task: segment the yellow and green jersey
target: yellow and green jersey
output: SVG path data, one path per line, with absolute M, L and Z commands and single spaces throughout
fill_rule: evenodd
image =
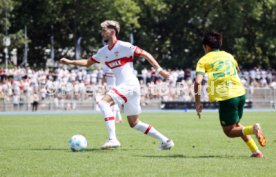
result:
M 223 51 L 217 50 L 210 52 L 205 55 L 198 61 L 196 69 L 196 74 L 203 74 L 207 73 L 208 77 L 208 93 L 210 102 L 227 100 L 236 97 L 241 96 L 245 94 L 245 90 L 242 84 L 238 75 L 237 70 L 238 65 L 236 61 L 232 55 L 228 53 Z

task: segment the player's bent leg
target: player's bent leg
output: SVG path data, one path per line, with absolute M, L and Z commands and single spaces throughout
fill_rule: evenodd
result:
M 250 157 L 253 157 L 262 158 L 263 156 L 262 152 L 259 150 L 255 142 L 250 135 L 245 135 L 244 132 L 242 137 L 241 135 L 241 137 L 246 144 L 247 146 L 250 150 L 252 154 Z M 238 123 L 237 124 L 238 127 L 242 127 L 244 131 L 244 127 L 240 122 Z
M 237 125 L 235 124 L 231 124 L 233 125 L 224 126 L 222 127 L 224 132 L 226 136 L 231 137 L 229 138 L 241 137 L 243 136 L 242 129 L 242 127 L 237 127 Z
M 263 155 L 261 151 L 258 148 L 255 142 L 251 137 L 250 135 L 245 135 L 243 132 L 244 127 L 238 122 L 239 123 L 228 126 L 223 126 L 223 130 L 226 135 L 231 138 L 237 137 L 241 137 L 248 147 L 252 153 L 251 157 L 256 157 L 260 158 L 264 156 Z
M 138 115 L 135 115 L 131 116 L 127 116 L 127 119 L 130 127 L 133 128 L 136 126 L 139 120 Z
M 110 105 L 115 103 L 109 95 L 105 95 L 102 100 L 98 102 L 98 105 L 104 117 L 105 122 L 109 135 L 109 137 L 107 141 L 102 145 L 102 149 L 115 148 L 121 146 L 120 142 L 117 140 L 115 128 L 115 120 L 114 115 L 113 113 Z
M 256 138 L 257 138 L 260 145 L 264 147 L 265 145 L 266 147 L 266 139 L 262 132 L 261 127 L 259 123 L 256 123 L 256 124 L 249 126 L 244 127 L 243 130 L 243 134 L 246 135 L 250 135 L 255 134 Z
M 251 157 L 263 157 L 263 154 L 259 150 L 255 142 L 251 137 L 252 136 L 249 135 L 254 134 L 253 127 L 254 126 L 248 126 L 244 127 L 240 122 L 240 120 L 242 116 L 243 111 L 243 107 L 245 99 L 244 96 L 237 98 L 235 98 L 221 102 L 220 103 L 219 115 L 220 117 L 220 122 L 223 128 L 225 135 L 231 138 L 237 137 L 241 137 L 248 147 L 252 153 Z M 259 139 L 263 139 L 262 136 L 262 132 L 260 133 L 259 129 L 256 125 L 256 136 L 261 138 L 257 138 Z
M 239 121 L 236 125 L 236 126 L 241 128 L 242 130 L 241 129 L 242 133 L 241 139 L 242 138 L 244 142 L 248 142 L 251 138 L 252 139 L 250 135 L 244 135 L 243 133 L 243 129 L 244 127 Z
M 162 143 L 161 144 L 159 148 L 162 150 L 168 150 L 174 147 L 174 145 L 173 141 L 169 139 L 158 131 L 153 127 L 150 125 L 143 122 L 139 120 L 138 115 L 135 115 L 131 116 L 127 116 L 128 121 L 130 126 L 131 127 L 137 130 L 158 140 Z
M 111 106 L 115 104 L 115 103 L 111 96 L 109 95 L 105 95 L 101 100 L 101 101 L 105 101 L 106 102 Z

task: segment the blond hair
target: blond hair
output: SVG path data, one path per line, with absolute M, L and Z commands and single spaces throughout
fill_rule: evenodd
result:
M 115 30 L 116 32 L 116 34 L 117 36 L 120 30 L 120 26 L 119 22 L 112 20 L 105 20 L 105 21 L 101 23 L 101 27 L 104 28 L 110 28 Z

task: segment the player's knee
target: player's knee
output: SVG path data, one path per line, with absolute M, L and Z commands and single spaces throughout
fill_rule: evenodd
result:
M 110 105 L 104 100 L 102 100 L 98 102 L 98 107 L 99 105 L 100 110 L 103 110 L 108 106 Z
M 128 119 L 129 126 L 132 128 L 134 128 L 137 124 L 138 123 L 134 120 Z
M 232 135 L 231 130 L 232 129 L 228 130 L 224 130 L 224 134 L 228 137 L 230 138 L 234 138 L 235 136 Z
M 130 127 L 133 128 L 135 127 L 137 123 L 136 122 L 132 122 L 128 121 Z
M 139 120 L 136 118 L 129 118 L 128 116 L 128 122 L 130 127 L 133 128 L 136 126 Z
M 227 137 L 231 138 L 230 134 L 228 133 L 230 132 L 224 132 Z

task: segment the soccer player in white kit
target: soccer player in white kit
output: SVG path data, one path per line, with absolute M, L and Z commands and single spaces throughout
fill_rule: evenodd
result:
M 106 81 L 106 87 L 108 91 L 112 89 L 112 88 L 116 86 L 116 81 L 115 76 L 111 69 L 106 65 L 103 65 L 103 79 L 105 83 Z M 114 115 L 114 117 L 117 123 L 122 123 L 122 117 L 121 115 L 119 106 L 117 104 L 113 104 L 115 105 L 111 106 L 112 111 Z
M 133 62 L 134 56 L 140 56 L 144 58 L 155 68 L 156 72 L 166 79 L 170 78 L 168 72 L 162 69 L 158 63 L 151 54 L 127 42 L 121 41 L 116 38 L 120 30 L 119 22 L 111 20 L 107 20 L 101 23 L 101 35 L 107 44 L 103 47 L 94 55 L 88 59 L 75 60 L 71 60 L 61 57 L 60 62 L 64 64 L 72 64 L 72 65 L 89 67 L 96 63 L 101 63 L 106 65 L 113 70 L 116 80 L 116 86 L 111 89 L 102 99 L 98 104 L 104 118 L 109 135 L 108 140 L 102 145 L 102 149 L 115 148 L 120 147 L 121 145 L 117 138 L 115 130 L 115 122 L 111 107 L 114 104 L 123 105 L 125 114 L 127 115 L 127 119 L 130 127 L 135 129 L 160 141 L 161 143 L 159 149 L 164 150 L 171 149 L 174 145 L 173 141 L 165 136 L 154 128 L 153 126 L 139 120 L 139 114 L 141 113 L 140 100 L 140 85 L 138 80 L 134 73 Z

